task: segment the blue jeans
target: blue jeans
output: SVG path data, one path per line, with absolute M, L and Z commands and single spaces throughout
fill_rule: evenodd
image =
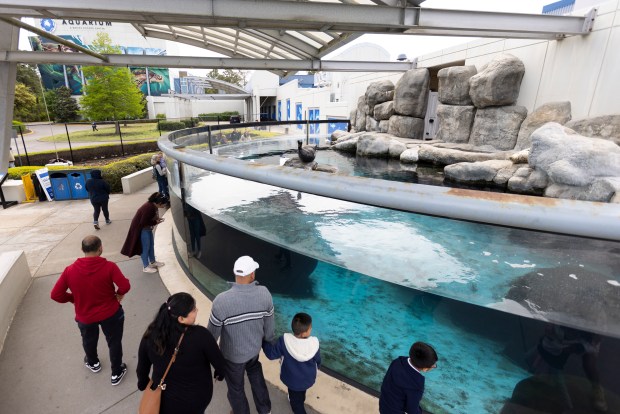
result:
M 153 233 L 152 229 L 145 229 L 147 228 L 141 230 L 141 243 L 142 247 L 141 258 L 143 263 L 143 267 L 147 267 L 151 263 L 155 261 L 154 246 L 154 240 Z
M 262 366 L 258 359 L 258 355 L 245 363 L 234 363 L 225 359 L 226 369 L 225 379 L 228 387 L 227 396 L 234 414 L 250 414 L 249 404 L 245 394 L 244 385 L 244 373 L 247 372 L 256 409 L 259 414 L 266 414 L 271 412 L 271 403 L 262 370 Z
M 167 197 L 169 196 L 168 183 L 167 176 L 162 176 L 158 174 L 157 176 L 158 190 L 159 193 Z
M 108 346 L 112 371 L 112 375 L 118 375 L 122 371 L 121 367 L 123 354 L 122 347 L 122 340 L 124 325 L 124 313 L 122 305 L 115 314 L 103 321 L 87 324 L 76 321 L 81 332 L 83 348 L 85 352 L 88 363 L 93 364 L 99 362 L 97 351 L 97 347 L 99 335 L 99 325 L 105 336 Z

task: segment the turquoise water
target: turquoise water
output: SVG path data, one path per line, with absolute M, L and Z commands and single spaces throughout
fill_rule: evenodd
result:
M 534 379 L 526 360 L 552 323 L 580 329 L 584 337 L 595 331 L 603 335 L 599 364 L 603 386 L 620 394 L 618 379 L 620 338 L 620 243 L 556 235 L 425 216 L 366 206 L 227 177 L 187 167 L 184 175 L 191 184 L 186 186 L 186 201 L 209 217 L 265 244 L 265 260 L 270 260 L 280 247 L 318 260 L 316 268 L 307 274 L 281 273 L 294 279 L 284 286 L 275 282 L 277 269 L 263 265 L 256 276 L 273 291 L 278 332 L 288 331 L 291 316 L 302 310 L 314 317 L 314 334 L 320 337 L 325 366 L 360 384 L 378 390 L 388 364 L 399 355 L 406 355 L 412 342 L 420 340 L 433 344 L 439 353 L 439 368 L 428 373 L 424 407 L 435 413 L 498 413 L 524 380 Z M 227 275 L 208 277 L 197 263 L 193 273 L 213 295 L 226 288 Z M 220 248 L 235 252 L 241 248 L 237 240 L 219 234 L 215 242 Z M 571 357 L 565 371 L 573 377 L 584 378 L 579 356 Z M 382 174 L 351 164 L 355 175 Z M 533 406 L 549 404 L 540 394 L 530 398 Z M 582 394 L 591 389 L 585 380 Z M 209 255 L 205 249 L 201 261 Z

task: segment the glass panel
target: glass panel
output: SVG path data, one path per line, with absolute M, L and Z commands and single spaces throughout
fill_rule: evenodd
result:
M 243 232 L 295 252 L 385 281 L 486 307 L 560 323 L 620 337 L 620 243 L 557 235 L 439 218 L 367 206 L 284 189 L 212 173 L 195 172 L 188 177 L 187 201 L 198 210 L 217 220 Z
M 253 236 L 202 214 L 205 236 L 200 238 L 202 257 L 190 260 L 193 277 L 213 296 L 227 289 L 227 282 L 233 281 L 232 264 L 239 255 L 249 254 L 260 264 L 256 279 L 272 291 L 276 312 L 276 328 L 278 335 L 288 331 L 293 314 L 302 311 L 313 316 L 313 332 L 320 340 L 324 365 L 349 379 L 378 391 L 387 367 L 394 358 L 407 355 L 411 343 L 419 340 L 433 344 L 439 355 L 438 368 L 426 374 L 426 391 L 422 406 L 433 413 L 476 413 L 525 412 L 524 407 L 541 412 L 561 412 L 575 406 L 582 412 L 593 412 L 595 404 L 608 403 L 610 413 L 620 409 L 617 394 L 620 390 L 618 378 L 620 340 L 583 330 L 577 330 L 458 301 L 372 277 L 307 256 Z M 272 225 L 278 220 L 285 225 L 276 225 L 279 231 L 296 234 L 299 240 L 305 239 L 311 232 L 298 233 L 299 227 L 280 211 L 273 211 L 271 218 L 262 215 L 259 221 Z M 259 219 L 250 211 L 260 206 L 245 204 L 244 211 L 254 219 Z M 274 204 L 289 203 L 281 192 L 280 197 L 269 200 Z M 393 270 L 390 260 L 377 260 Z M 379 246 L 385 239 L 379 237 L 374 240 Z M 292 246 L 297 243 L 288 236 Z M 367 265 L 369 259 L 359 258 Z M 213 200 L 220 197 L 204 197 Z

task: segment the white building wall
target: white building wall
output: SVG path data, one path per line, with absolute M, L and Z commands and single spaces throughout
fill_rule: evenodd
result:
M 477 40 L 418 58 L 418 67 L 430 67 L 465 59 L 465 65 L 474 65 L 480 70 L 484 64 L 503 53 L 513 54 L 524 62 L 526 70 L 517 104 L 525 106 L 530 112 L 544 103 L 567 100 L 571 102 L 573 120 L 610 114 L 620 114 L 620 78 L 617 74 L 620 66 L 620 2 L 615 1 L 598 5 L 598 11 L 592 33 L 586 36 L 573 36 L 561 40 L 547 41 L 504 39 L 489 39 Z M 573 15 L 583 15 L 588 9 L 574 11 Z

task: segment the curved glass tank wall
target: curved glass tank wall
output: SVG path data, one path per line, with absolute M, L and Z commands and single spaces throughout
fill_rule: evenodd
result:
M 438 368 L 426 374 L 426 390 L 422 406 L 431 413 L 515 413 L 620 412 L 620 242 L 615 237 L 596 238 L 481 223 L 398 210 L 343 200 L 360 185 L 370 190 L 386 184 L 383 180 L 355 177 L 339 199 L 278 186 L 274 177 L 259 179 L 267 184 L 233 176 L 238 169 L 261 170 L 263 162 L 278 162 L 279 152 L 295 147 L 296 136 L 240 142 L 213 148 L 218 157 L 205 154 L 207 136 L 202 130 L 188 130 L 159 143 L 170 159 L 174 246 L 196 282 L 210 298 L 227 289 L 227 282 L 233 281 L 232 264 L 239 255 L 249 254 L 261 264 L 256 278 L 272 292 L 276 310 L 277 333 L 287 332 L 293 315 L 301 310 L 313 315 L 313 333 L 320 338 L 324 367 L 332 374 L 377 395 L 385 372 L 393 358 L 406 355 L 413 341 L 429 342 L 439 352 Z M 341 180 L 324 174 L 270 165 L 267 175 L 280 176 L 292 175 L 301 182 Z M 594 203 L 572 203 L 585 211 L 573 221 L 613 210 Z M 468 208 L 467 199 L 488 197 L 485 192 L 469 191 L 463 197 L 463 204 L 448 206 L 455 210 Z M 334 155 L 328 150 L 322 156 L 334 162 Z M 200 159 L 209 159 L 208 169 Z M 552 206 L 562 201 L 545 201 Z M 353 170 L 352 175 L 367 175 Z

